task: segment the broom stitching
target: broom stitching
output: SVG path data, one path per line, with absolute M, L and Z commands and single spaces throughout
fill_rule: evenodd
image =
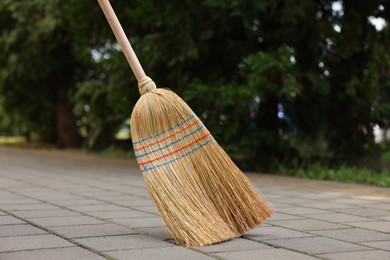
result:
M 163 155 L 159 157 L 143 162 L 139 162 L 138 164 L 140 165 L 144 165 L 155 161 L 161 159 L 165 157 L 173 154 L 194 144 L 200 140 L 212 135 L 208 131 L 207 133 L 191 142 L 177 149 Z
M 165 162 L 160 164 L 155 165 L 151 167 L 149 167 L 146 165 L 145 165 L 143 170 L 141 170 L 141 172 L 145 172 L 162 166 L 169 164 L 182 158 L 189 155 L 190 154 L 195 151 L 206 145 L 212 141 L 214 140 L 213 136 L 212 138 L 201 144 L 191 150 L 190 150 L 178 157 Z
M 151 151 L 143 153 L 144 154 L 138 153 L 136 153 L 136 158 L 140 158 L 146 155 L 151 154 L 155 152 L 159 151 L 174 144 L 178 143 L 178 142 L 183 140 L 189 136 L 199 131 L 206 126 L 202 125 L 200 126 L 191 132 L 185 135 L 184 135 L 176 140 L 163 146 Z
M 147 137 L 144 138 L 138 141 L 134 142 L 133 141 L 133 145 L 137 144 L 143 141 L 145 141 L 152 138 L 155 138 L 167 132 L 171 131 L 187 122 L 196 116 L 195 114 L 192 114 L 190 117 L 184 120 L 176 125 L 175 125 L 168 129 L 164 130 L 161 132 L 157 134 Z
M 189 125 L 181 129 L 180 130 L 173 133 L 166 137 L 156 141 L 143 146 L 135 149 L 133 150 L 136 152 L 143 149 L 166 140 L 167 139 L 174 136 L 175 135 L 189 128 L 199 122 L 200 122 L 200 119 L 198 119 Z M 136 155 L 138 154 L 137 152 Z

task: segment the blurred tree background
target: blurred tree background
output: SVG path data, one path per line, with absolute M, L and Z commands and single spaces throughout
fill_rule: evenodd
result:
M 202 119 L 219 142 L 242 168 L 250 170 L 283 171 L 315 164 L 337 167 L 343 165 L 369 168 L 379 172 L 390 168 L 389 136 L 390 122 L 390 1 L 382 0 L 363 1 L 343 0 L 205 0 L 195 1 L 111 0 L 112 4 L 146 71 L 161 87 L 169 87 L 185 99 Z M 0 7 L 0 132 L 23 135 L 28 139 L 54 144 L 59 147 L 83 147 L 100 150 L 116 145 L 116 133 L 121 129 L 126 129 L 132 108 L 139 96 L 133 75 L 96 1 L 88 0 L 1 0 Z M 130 150 L 131 141 L 126 141 L 125 149 Z M 381 129 L 381 135 L 373 135 Z

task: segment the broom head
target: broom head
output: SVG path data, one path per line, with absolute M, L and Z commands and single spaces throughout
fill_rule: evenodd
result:
M 157 89 L 153 81 L 149 77 L 140 82 L 140 89 L 141 97 L 135 106 L 131 116 L 131 133 L 135 152 L 138 164 L 142 172 L 150 195 L 173 238 L 179 243 L 188 246 L 199 246 L 212 244 L 232 239 L 240 236 L 245 232 L 264 222 L 272 213 L 270 206 L 248 178 L 243 174 L 219 145 L 207 129 L 186 103 L 181 98 L 171 91 L 166 89 Z

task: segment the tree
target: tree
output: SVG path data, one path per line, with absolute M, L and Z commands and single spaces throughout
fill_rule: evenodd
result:
M 364 157 L 373 154 L 377 146 L 373 141 L 373 125 L 389 128 L 390 108 L 390 41 L 389 33 L 390 2 L 382 0 L 367 1 L 301 0 L 272 1 L 264 0 L 141 1 L 112 1 L 113 5 L 126 32 L 148 75 L 154 79 L 160 87 L 169 87 L 183 97 L 204 121 L 216 138 L 240 164 L 249 168 L 274 169 L 277 163 L 302 163 L 306 160 L 326 161 L 331 164 L 356 163 Z M 1 5 L 1 53 L 8 57 L 0 64 L 0 103 L 7 113 L 14 116 L 17 127 L 55 136 L 52 122 L 57 118 L 52 112 L 56 103 L 53 97 L 59 95 L 48 75 L 62 75 L 62 83 L 67 86 L 60 96 L 69 97 L 74 119 L 89 147 L 104 148 L 113 143 L 115 132 L 130 115 L 131 107 L 139 97 L 134 78 L 98 5 L 90 1 L 72 0 L 60 4 L 56 1 L 5 1 Z M 29 109 L 20 110 L 20 100 L 27 100 Z M 33 13 L 38 13 L 33 23 L 25 19 Z M 39 91 L 39 96 L 30 92 L 32 86 Z
M 60 147 L 73 147 L 78 145 L 79 141 L 76 124 L 76 119 L 72 110 L 72 105 L 68 97 L 68 91 L 75 83 L 75 75 L 78 65 L 74 56 L 71 36 L 67 28 L 66 22 L 62 14 L 62 6 L 59 1 L 54 0 L 46 1 L 39 0 L 27 1 L 11 1 L 5 0 L 0 3 L 1 20 L 0 24 L 2 33 L 0 37 L 0 50 L 2 58 L 0 62 L 0 87 L 2 98 L 2 105 L 5 112 L 2 117 L 9 117 L 13 124 L 27 135 L 36 134 L 43 140 L 54 143 Z

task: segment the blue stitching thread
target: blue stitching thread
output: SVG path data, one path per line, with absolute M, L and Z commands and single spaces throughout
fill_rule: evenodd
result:
M 171 163 L 184 157 L 187 156 L 193 152 L 206 145 L 210 142 L 214 140 L 213 136 L 212 138 L 189 151 L 178 157 L 166 162 L 150 167 L 149 167 L 146 165 L 145 165 L 143 170 L 141 170 L 141 172 L 145 172 L 151 170 L 165 165 Z
M 172 127 L 161 132 L 152 136 L 147 137 L 135 142 L 133 142 L 133 146 L 134 145 L 146 140 L 157 137 L 161 135 L 178 127 L 182 125 L 190 120 L 195 117 L 195 114 L 192 114 L 190 117 L 181 122 L 176 125 L 172 126 Z
M 154 150 L 144 153 L 145 154 L 135 152 L 136 156 L 136 158 L 139 158 L 149 154 L 153 153 L 157 151 L 159 151 L 165 148 L 177 143 L 178 142 L 195 133 L 199 131 L 206 126 L 203 125 L 202 123 L 202 125 L 198 127 L 198 128 L 187 134 L 172 142 L 167 144 L 166 145 Z

